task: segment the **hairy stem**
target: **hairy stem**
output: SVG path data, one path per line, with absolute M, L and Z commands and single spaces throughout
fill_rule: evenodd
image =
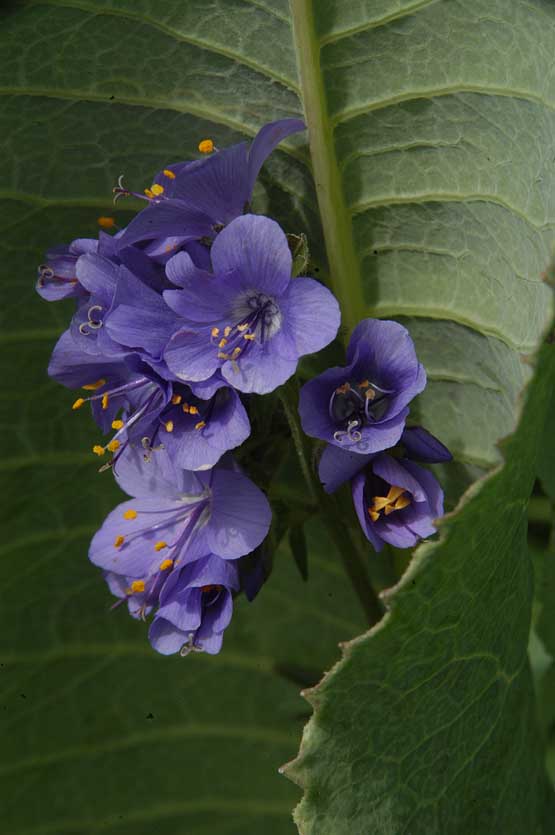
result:
M 278 392 L 290 427 L 293 440 L 310 497 L 317 505 L 323 522 L 340 555 L 346 573 L 365 613 L 368 622 L 371 627 L 380 621 L 385 611 L 369 580 L 364 561 L 364 556 L 359 553 L 355 539 L 344 521 L 345 517 L 336 498 L 323 493 L 317 482 L 311 465 L 309 445 L 300 425 L 297 411 L 298 395 L 298 384 L 293 380 L 280 388 Z

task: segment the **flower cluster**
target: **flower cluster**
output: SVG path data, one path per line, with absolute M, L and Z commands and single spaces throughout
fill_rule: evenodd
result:
M 351 482 L 354 506 L 364 534 L 378 552 L 385 542 L 400 548 L 412 547 L 420 539 L 435 533 L 433 521 L 443 514 L 443 492 L 432 473 L 415 462 L 437 463 L 451 460 L 451 455 L 444 445 L 422 427 L 406 427 L 410 401 L 426 387 L 426 374 L 416 355 L 412 340 L 407 330 L 396 322 L 365 319 L 354 329 L 347 351 L 347 366 L 330 369 L 306 383 L 301 391 L 299 408 L 303 429 L 309 435 L 327 442 L 319 463 L 319 474 L 325 490 L 331 493 L 347 481 Z
M 77 305 L 70 323 L 53 350 L 49 375 L 69 388 L 83 390 L 72 405 L 75 411 L 90 403 L 94 419 L 108 439 L 94 446 L 93 453 L 107 460 L 100 469 L 111 469 L 120 487 L 132 497 L 111 512 L 91 543 L 90 560 L 103 569 L 110 589 L 135 617 L 153 616 L 149 633 L 151 644 L 161 653 L 198 651 L 218 652 L 231 615 L 233 597 L 243 589 L 251 600 L 264 576 L 249 556 L 249 571 L 243 570 L 243 560 L 261 544 L 269 529 L 271 514 L 265 495 L 242 472 L 229 454 L 250 436 L 249 403 L 250 395 L 270 393 L 294 374 L 300 357 L 320 350 L 334 339 L 341 321 L 338 305 L 331 293 L 317 281 L 305 276 L 292 278 L 292 257 L 286 235 L 273 219 L 249 213 L 253 186 L 265 159 L 283 138 L 305 127 L 299 120 L 287 119 L 264 126 L 253 141 L 218 151 L 208 139 L 198 147 L 209 156 L 163 168 L 143 194 L 128 192 L 120 178 L 115 197 L 133 194 L 147 203 L 126 228 L 50 250 L 39 271 L 37 290 L 49 302 L 72 297 Z M 101 227 L 110 228 L 110 218 L 101 218 Z

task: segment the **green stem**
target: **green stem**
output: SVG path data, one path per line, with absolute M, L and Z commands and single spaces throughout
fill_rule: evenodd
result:
M 369 580 L 364 563 L 364 557 L 360 555 L 354 538 L 344 522 L 345 516 L 342 512 L 336 499 L 323 493 L 316 480 L 310 461 L 310 452 L 307 439 L 303 432 L 299 422 L 297 407 L 298 399 L 298 387 L 295 380 L 284 385 L 278 391 L 290 428 L 293 440 L 310 497 L 317 505 L 324 524 L 339 553 L 346 573 L 365 613 L 368 622 L 371 627 L 380 621 L 384 613 L 384 609 Z
M 343 322 L 348 334 L 364 315 L 366 305 L 363 298 L 359 262 L 354 246 L 351 217 L 345 202 L 335 150 L 333 132 L 328 113 L 327 104 L 320 63 L 320 48 L 314 22 L 313 0 L 290 0 L 297 55 L 303 57 L 298 63 L 306 119 L 309 130 L 309 138 L 314 178 L 326 246 L 332 288 L 341 306 Z

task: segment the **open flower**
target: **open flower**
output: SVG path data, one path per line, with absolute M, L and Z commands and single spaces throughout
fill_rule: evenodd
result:
M 365 319 L 353 331 L 347 351 L 347 366 L 331 368 L 305 384 L 300 393 L 299 411 L 303 428 L 307 434 L 358 454 L 374 453 L 394 446 L 400 439 L 408 412 L 407 404 L 426 386 L 426 376 L 423 366 L 418 362 L 411 337 L 406 329 L 396 322 Z
M 204 651 L 210 654 L 217 654 L 221 649 L 224 631 L 231 621 L 233 607 L 233 593 L 238 591 L 240 586 L 239 571 L 236 563 L 210 554 L 172 573 L 160 594 L 160 604 L 149 630 L 149 639 L 154 649 L 163 654 L 172 654 L 179 651 L 181 655 L 186 655 L 192 651 Z
M 326 492 L 331 493 L 346 481 L 351 481 L 353 501 L 363 532 L 378 552 L 386 542 L 400 548 L 412 547 L 419 540 L 435 533 L 434 520 L 443 515 L 443 493 L 433 474 L 415 463 L 413 459 L 430 463 L 446 462 L 452 460 L 450 452 L 439 440 L 421 427 L 412 427 L 404 430 L 399 444 L 390 453 L 377 453 L 365 455 L 350 452 L 331 445 L 327 446 L 320 459 L 319 474 Z
M 121 504 L 111 512 L 91 542 L 89 557 L 94 564 L 104 569 L 106 580 L 112 593 L 127 603 L 132 616 L 143 619 L 153 611 L 157 612 L 150 636 L 153 647 L 164 653 L 175 652 L 187 643 L 189 649 L 203 649 L 209 652 L 219 652 L 222 634 L 231 616 L 231 591 L 240 587 L 237 560 L 258 547 L 269 530 L 271 512 L 264 494 L 229 461 L 205 473 L 195 474 L 176 467 L 170 455 L 161 450 L 146 462 L 139 453 L 122 457 L 114 468 L 116 478 L 121 487 L 134 498 Z
M 332 341 L 339 327 L 340 313 L 336 300 L 328 290 L 312 278 L 291 278 L 292 259 L 286 237 L 277 223 L 263 216 L 245 215 L 233 221 L 216 238 L 211 251 L 214 275 L 198 270 L 186 253 L 180 253 L 166 265 L 168 277 L 182 289 L 164 292 L 164 299 L 183 320 L 183 328 L 171 338 L 164 355 L 168 367 L 178 379 L 195 382 L 206 380 L 219 370 L 228 384 L 243 392 L 268 393 L 283 383 L 295 372 L 300 356 L 318 351 Z
M 264 162 L 277 145 L 286 137 L 305 128 L 304 123 L 297 119 L 284 119 L 264 125 L 250 145 L 243 142 L 215 152 L 204 159 L 170 165 L 155 176 L 152 186 L 142 195 L 135 195 L 148 201 L 149 205 L 131 221 L 120 241 L 121 247 L 146 241 L 154 242 L 155 247 L 151 252 L 162 252 L 168 247 L 178 247 L 189 241 L 215 237 L 219 229 L 243 213 L 250 202 L 255 181 Z M 123 194 L 130 194 L 122 187 L 115 191 Z

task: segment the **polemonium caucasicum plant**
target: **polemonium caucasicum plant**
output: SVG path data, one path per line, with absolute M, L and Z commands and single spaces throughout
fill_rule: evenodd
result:
M 160 833 L 238 827 L 257 834 L 261 815 L 279 835 L 289 829 L 295 790 L 277 775 L 277 766 L 291 755 L 294 717 L 309 714 L 294 690 L 314 686 L 322 669 L 331 671 L 308 697 L 314 710 L 299 756 L 287 771 L 305 790 L 295 821 L 305 835 L 349 835 L 354 832 L 514 835 L 551 829 L 542 759 L 553 722 L 542 701 L 543 734 L 535 734 L 534 694 L 548 691 L 552 603 L 542 577 L 549 533 L 549 480 L 553 378 L 547 343 L 528 395 L 521 394 L 552 316 L 548 263 L 555 230 L 550 72 L 555 12 L 548 0 L 378 3 L 181 3 L 173 10 L 90 3 L 85 8 L 8 3 L 0 28 L 5 122 L 3 141 L 4 316 L 2 338 L 6 449 L 3 453 L 6 575 L 19 580 L 13 606 L 30 597 L 22 618 L 6 605 L 4 664 L 23 684 L 5 705 L 11 728 L 5 751 L 6 826 L 14 831 L 95 829 L 97 817 L 138 827 L 155 818 Z M 261 488 L 273 510 L 268 536 L 250 553 L 235 559 L 187 550 L 150 610 L 130 587 L 149 578 L 109 572 L 110 593 L 83 555 L 94 530 L 119 500 L 113 473 L 137 458 L 148 476 L 161 454 L 197 478 L 228 468 L 230 449 L 242 475 Z M 286 295 L 252 285 L 260 324 L 242 337 L 233 303 L 202 322 L 166 299 L 190 289 L 169 265 L 189 258 L 197 271 L 193 283 L 223 279 L 211 256 L 222 236 L 248 216 L 265 217 L 282 229 L 294 259 L 288 286 L 309 277 L 337 298 L 342 324 L 326 346 L 315 297 L 299 305 L 305 324 L 293 322 L 285 348 L 274 329 L 288 307 Z M 392 334 L 362 362 L 342 354 L 364 319 L 375 332 L 386 322 L 405 329 L 414 343 L 401 359 Z M 336 455 L 353 458 L 356 471 L 330 494 L 317 477 Z M 23 780 L 47 761 L 42 790 L 60 802 L 16 803 Z M 74 395 L 42 380 L 48 339 L 68 328 L 51 368 Z M 15 282 L 42 261 L 38 290 L 50 303 L 29 304 Z M 190 373 L 172 361 L 169 348 L 199 340 Z M 416 427 L 422 423 L 449 447 L 456 461 L 430 461 L 438 445 Z M 525 541 L 528 498 L 535 482 L 531 519 L 535 591 Z M 82 791 L 63 792 L 63 763 L 69 762 Z M 196 379 L 208 346 L 218 365 L 208 378 Z M 250 385 L 256 347 L 269 355 Z M 252 577 L 265 582 L 253 604 L 248 603 Z M 298 260 L 294 242 L 305 238 L 311 251 Z M 99 749 L 116 768 L 97 769 Z M 357 597 L 374 629 L 365 632 Z M 129 618 L 121 599 L 148 622 Z M 98 457 L 81 455 L 94 444 Z

